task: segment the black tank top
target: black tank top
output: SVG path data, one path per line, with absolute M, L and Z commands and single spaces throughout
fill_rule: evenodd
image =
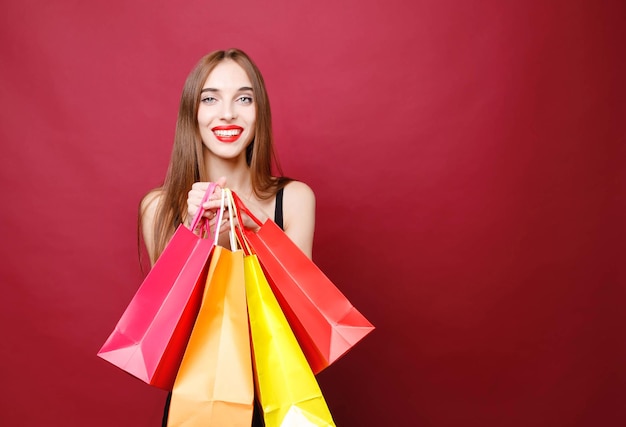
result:
M 284 229 L 283 224 L 283 193 L 284 187 L 279 190 L 278 191 L 276 195 L 275 207 L 274 218 L 274 222 L 282 229 Z

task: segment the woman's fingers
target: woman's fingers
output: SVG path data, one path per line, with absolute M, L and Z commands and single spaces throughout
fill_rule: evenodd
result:
M 195 182 L 192 186 L 188 193 L 187 203 L 188 205 L 188 214 L 193 217 L 196 213 L 201 204 L 204 210 L 216 210 L 220 208 L 221 204 L 221 194 L 222 190 L 227 180 L 223 177 L 216 182 L 217 186 L 206 202 L 202 205 L 202 201 L 211 183 L 209 182 Z M 208 217 L 205 213 L 204 217 Z
M 187 225 L 190 225 L 192 220 L 197 214 L 205 194 L 211 183 L 209 182 L 194 182 L 188 193 L 187 204 L 187 217 L 186 221 Z M 203 205 L 204 212 L 202 217 L 211 218 L 210 211 L 208 210 L 214 210 L 219 209 L 220 202 L 218 199 L 217 202 L 213 201 L 208 202 Z M 218 188 L 211 196 L 214 196 Z
M 188 226 L 197 213 L 200 206 L 204 211 L 202 216 L 208 220 L 213 231 L 215 228 L 215 223 L 217 222 L 222 204 L 222 189 L 226 187 L 226 177 L 220 177 L 216 182 L 217 186 L 206 202 L 202 203 L 205 194 L 211 183 L 207 182 L 197 182 L 193 184 L 188 194 L 187 205 L 188 203 L 188 215 L 187 222 Z M 226 202 L 222 216 L 222 221 L 218 228 L 220 234 L 227 233 L 230 229 L 228 202 Z M 246 199 L 244 202 L 262 222 L 269 217 L 255 202 Z M 258 224 L 242 211 L 241 220 L 245 228 L 252 229 L 258 229 Z M 232 212 L 232 219 L 234 226 L 240 226 L 234 212 Z
M 225 178 L 227 177 L 221 176 L 216 182 L 217 186 L 221 188 L 225 188 L 227 179 Z
M 228 218 L 222 218 L 222 219 L 218 227 L 218 234 L 222 234 L 227 233 L 230 229 L 230 222 Z M 215 217 L 211 219 L 209 219 L 209 227 L 212 235 L 215 232 L 216 224 L 219 218 Z

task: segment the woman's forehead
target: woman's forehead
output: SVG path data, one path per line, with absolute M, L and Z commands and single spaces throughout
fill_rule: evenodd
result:
M 211 72 L 208 76 L 202 88 L 208 88 L 222 90 L 238 90 L 243 87 L 253 87 L 250 79 L 244 69 L 237 63 L 231 60 L 227 60 L 219 63 Z

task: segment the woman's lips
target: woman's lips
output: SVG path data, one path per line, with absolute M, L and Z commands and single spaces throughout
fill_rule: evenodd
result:
M 218 126 L 211 129 L 216 137 L 220 142 L 229 143 L 235 142 L 239 138 L 243 131 L 242 127 L 230 125 L 228 126 Z

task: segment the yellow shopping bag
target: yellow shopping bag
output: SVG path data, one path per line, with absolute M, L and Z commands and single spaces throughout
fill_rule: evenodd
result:
M 168 426 L 210 427 L 250 427 L 252 420 L 254 391 L 252 365 L 244 280 L 244 260 L 242 251 L 232 251 L 217 245 L 211 259 L 203 301 L 174 384 L 168 422 Z
M 256 255 L 249 255 L 244 258 L 246 292 L 253 351 L 254 371 L 256 380 L 257 396 L 263 410 L 266 427 L 318 427 L 335 426 L 324 398 L 313 373 L 264 275 Z

